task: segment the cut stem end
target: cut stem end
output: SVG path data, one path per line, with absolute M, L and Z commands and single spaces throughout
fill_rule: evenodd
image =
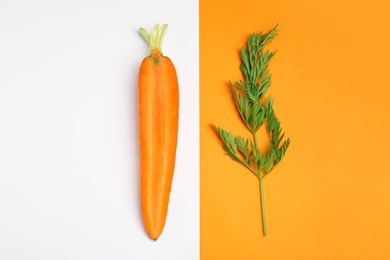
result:
M 167 23 L 160 26 L 159 24 L 155 24 L 152 32 L 150 35 L 144 28 L 140 28 L 139 31 L 142 36 L 146 41 L 149 45 L 149 49 L 151 55 L 156 48 L 162 55 L 162 43 L 168 27 Z

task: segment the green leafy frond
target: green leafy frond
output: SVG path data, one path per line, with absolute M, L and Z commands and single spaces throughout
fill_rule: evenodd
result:
M 240 54 L 241 60 L 240 69 L 244 78 L 234 83 L 229 82 L 229 84 L 236 107 L 241 118 L 248 129 L 255 137 L 257 132 L 264 123 L 266 123 L 270 141 L 266 154 L 259 153 L 256 137 L 254 142 L 242 137 L 237 137 L 222 129 L 215 127 L 223 142 L 223 148 L 228 156 L 234 160 L 242 163 L 256 172 L 259 177 L 267 175 L 281 160 L 285 154 L 290 143 L 290 139 L 284 140 L 284 134 L 280 126 L 280 122 L 276 116 L 273 107 L 274 102 L 271 96 L 265 97 L 271 85 L 272 79 L 272 74 L 269 69 L 269 63 L 277 51 L 265 50 L 265 46 L 273 40 L 278 34 L 278 24 L 273 29 L 266 33 L 261 32 L 257 34 L 253 34 L 248 37 L 246 46 L 240 49 Z
M 244 138 L 240 136 L 235 136 L 223 129 L 214 125 L 213 126 L 215 130 L 222 141 L 222 147 L 225 152 L 225 155 L 229 156 L 233 160 L 238 162 L 242 164 L 250 170 L 258 177 L 258 172 L 255 167 L 252 166 L 252 161 L 255 151 L 254 145 L 250 139 Z
M 280 122 L 276 116 L 273 106 L 274 102 L 270 95 L 266 98 L 266 92 L 270 89 L 272 78 L 268 65 L 276 51 L 272 52 L 268 50 L 264 51 L 265 46 L 273 40 L 278 34 L 278 24 L 271 30 L 265 34 L 261 32 L 248 37 L 247 46 L 240 49 L 241 62 L 240 69 L 244 79 L 238 81 L 233 84 L 230 81 L 229 84 L 236 107 L 241 118 L 253 136 L 253 140 L 239 136 L 235 136 L 220 127 L 213 126 L 222 141 L 222 146 L 224 150 L 229 157 L 245 166 L 259 178 L 260 182 L 260 190 L 263 221 L 263 234 L 267 235 L 265 216 L 263 182 L 263 178 L 271 172 L 280 162 L 284 156 L 291 142 L 289 138 L 285 139 L 285 135 L 282 130 Z M 266 129 L 269 135 L 269 142 L 266 153 L 260 152 L 259 146 L 256 133 L 265 122 L 266 124 Z
M 241 61 L 240 68 L 243 74 L 244 81 L 241 80 L 230 85 L 235 103 L 241 117 L 248 128 L 252 132 L 257 132 L 263 123 L 265 118 L 266 110 L 260 103 L 269 88 L 271 84 L 271 79 L 272 75 L 269 70 L 268 65 L 272 57 L 275 55 L 276 51 L 272 52 L 268 50 L 264 51 L 265 45 L 270 42 L 278 33 L 277 24 L 271 31 L 265 34 L 261 32 L 257 34 L 252 34 L 248 39 L 246 48 L 242 47 L 240 50 Z

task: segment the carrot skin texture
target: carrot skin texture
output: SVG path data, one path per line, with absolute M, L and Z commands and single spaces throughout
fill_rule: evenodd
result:
M 139 76 L 138 89 L 139 126 L 140 140 L 140 164 L 141 200 L 142 214 L 145 228 L 150 237 L 155 240 L 160 236 L 164 228 L 167 214 L 170 194 L 174 171 L 176 154 L 178 132 L 179 102 L 179 92 L 177 76 L 174 65 L 168 57 L 162 56 L 159 50 L 153 49 L 151 56 L 145 58 L 141 64 Z

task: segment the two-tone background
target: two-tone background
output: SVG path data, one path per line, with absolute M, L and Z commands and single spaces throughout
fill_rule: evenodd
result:
M 390 165 L 389 80 L 390 40 L 388 34 L 390 5 L 385 1 L 267 1 L 197 0 L 93 1 L 1 0 L 0 5 L 0 260 L 17 259 L 314 259 L 388 259 L 390 255 Z M 155 23 L 169 23 L 163 46 L 164 54 L 172 59 L 178 72 L 181 100 L 177 164 L 167 222 L 163 235 L 157 242 L 149 240 L 143 229 L 139 201 L 139 183 L 137 111 L 137 81 L 139 64 L 148 53 L 148 47 L 138 33 L 139 26 L 151 30 Z M 277 22 L 281 33 L 268 47 L 278 51 L 271 63 L 273 79 L 269 92 L 275 99 L 275 109 L 284 130 L 293 141 L 283 161 L 265 180 L 265 200 L 267 211 L 268 237 L 262 237 L 258 180 L 250 172 L 224 155 L 220 142 L 210 126 L 215 123 L 236 134 L 250 137 L 236 111 L 227 83 L 241 79 L 238 51 L 250 34 L 271 29 Z

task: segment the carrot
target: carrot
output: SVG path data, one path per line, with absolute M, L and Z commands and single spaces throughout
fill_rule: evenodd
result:
M 151 35 L 148 35 L 145 29 L 141 28 L 140 33 L 149 44 L 150 55 L 143 60 L 140 67 L 138 86 L 139 132 L 140 140 L 140 176 L 141 204 L 142 216 L 145 228 L 151 239 L 156 240 L 161 234 L 165 225 L 173 176 L 174 172 L 177 142 L 178 130 L 179 91 L 176 71 L 174 65 L 168 57 L 162 55 L 161 44 L 167 29 L 167 25 L 160 26 L 156 24 Z

